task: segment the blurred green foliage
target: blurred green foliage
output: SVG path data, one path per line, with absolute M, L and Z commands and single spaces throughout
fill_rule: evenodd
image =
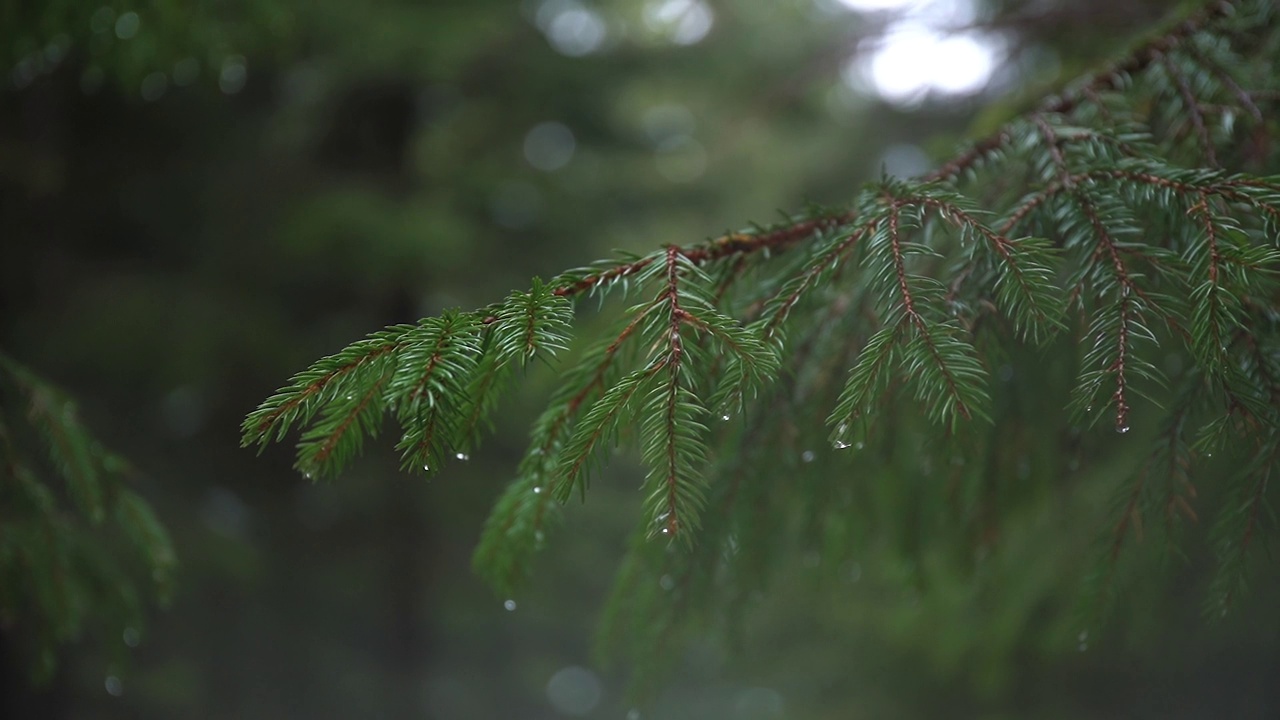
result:
M 203 78 L 235 91 L 243 82 L 245 56 L 270 57 L 290 54 L 298 38 L 291 6 L 281 2 L 218 1 L 180 2 L 172 0 L 116 1 L 97 3 L 56 0 L 28 3 L 15 1 L 0 6 L 0 60 L 11 66 L 10 80 L 21 89 L 65 63 L 75 66 L 86 89 L 96 89 L 108 80 L 126 88 L 139 88 L 145 96 L 162 93 L 169 82 L 185 86 Z
M 82 424 L 75 401 L 5 355 L 0 356 L 0 464 L 0 495 L 5 510 L 0 527 L 0 625 L 24 628 L 18 653 L 21 663 L 32 667 L 31 678 L 36 684 L 47 682 L 55 673 L 60 646 L 78 639 L 87 629 L 98 635 L 123 637 L 125 646 L 137 646 L 145 603 L 155 597 L 166 603 L 172 592 L 176 559 L 169 535 L 147 502 L 125 483 L 135 472 L 126 461 L 104 449 Z

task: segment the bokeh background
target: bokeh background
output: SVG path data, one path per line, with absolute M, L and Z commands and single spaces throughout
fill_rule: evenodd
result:
M 429 482 L 399 474 L 391 442 L 376 444 L 339 480 L 315 485 L 293 472 L 288 444 L 257 454 L 239 449 L 239 420 L 295 370 L 383 325 L 498 300 L 510 290 L 613 252 L 695 242 L 814 202 L 839 206 L 877 174 L 917 175 L 1047 90 L 1123 48 L 1177 5 L 1166 0 L 578 0 L 151 2 L 49 0 L 0 10 L 0 224 L 0 347 L 74 393 L 95 432 L 144 471 L 140 487 L 172 532 L 182 563 L 174 602 L 125 633 L 92 632 L 64 650 L 52 684 L 36 687 L 12 653 L 0 661 L 0 715 L 11 718 L 1000 718 L 1272 718 L 1280 716 L 1280 646 L 1271 580 L 1230 619 L 1207 624 L 1189 587 L 1208 570 L 1195 563 L 1155 591 L 1105 638 L 1038 633 L 1041 597 L 1097 529 L 1073 501 L 1062 500 L 1061 544 L 1016 548 L 1007 597 L 971 596 L 963 577 L 909 603 L 882 589 L 886 574 L 851 565 L 842 584 L 779 581 L 732 646 L 710 636 L 673 661 L 682 669 L 642 711 L 623 699 L 628 668 L 605 665 L 591 653 L 592 632 L 638 506 L 626 457 L 551 543 L 521 596 L 498 598 L 472 575 L 468 560 L 487 511 L 518 460 L 526 427 L 554 376 L 535 371 L 508 400 L 484 449 Z

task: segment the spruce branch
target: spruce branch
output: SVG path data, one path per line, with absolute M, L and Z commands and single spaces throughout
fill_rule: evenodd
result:
M 138 474 L 127 462 L 102 446 L 82 420 L 77 405 L 64 391 L 0 351 L 0 542 L 0 616 L 21 628 L 33 657 L 30 662 L 37 684 L 50 680 L 56 668 L 59 646 L 74 641 L 85 631 L 116 633 L 121 625 L 141 625 L 144 601 L 168 602 L 178 564 L 172 541 L 152 507 L 129 486 Z M 33 457 L 21 451 L 27 445 L 44 450 Z
M 655 364 L 648 368 L 630 374 L 611 388 L 596 402 L 577 425 L 563 452 L 561 478 L 554 484 L 554 497 L 562 502 L 571 496 L 576 486 L 585 501 L 585 477 L 589 469 L 589 463 L 598 453 L 602 441 L 611 440 L 616 436 L 619 426 L 633 398 L 644 389 L 646 384 L 663 366 Z
M 753 234 L 741 232 L 729 233 L 703 244 L 679 249 L 680 255 L 690 263 L 700 265 L 731 256 L 741 256 L 765 250 L 784 250 L 825 230 L 845 224 L 853 218 L 848 212 L 815 217 L 807 217 Z M 576 271 L 560 276 L 553 294 L 565 297 L 591 292 L 642 272 L 661 259 L 658 253 L 626 262 L 614 264 L 604 270 Z
M 893 487 L 849 488 L 847 453 L 816 453 L 803 442 L 826 429 L 836 449 L 890 446 L 895 438 L 974 433 L 992 457 L 969 465 L 996 474 L 1053 466 L 1056 454 L 1027 461 L 1034 438 L 1002 439 L 1009 423 L 1062 404 L 1006 383 L 1017 375 L 1074 380 L 1067 406 L 1092 421 L 1106 416 L 1120 433 L 1159 417 L 1146 458 L 1120 489 L 1114 524 L 1101 540 L 1106 594 L 1125 550 L 1155 530 L 1214 516 L 1202 463 L 1211 450 L 1242 440 L 1248 448 L 1271 449 L 1280 426 L 1280 277 L 1280 177 L 1241 172 L 1276 163 L 1265 141 L 1237 153 L 1238 129 L 1270 137 L 1274 79 L 1225 59 L 1272 48 L 1278 17 L 1263 0 L 1210 3 L 1114 63 L 1037 104 L 918 180 L 885 179 L 862 188 L 847 208 L 809 210 L 774 224 L 574 269 L 478 312 L 456 311 L 371 335 L 300 373 L 246 420 L 244 442 L 264 444 L 301 425 L 303 466 L 334 473 L 390 413 L 401 423 L 406 464 L 436 468 L 452 454 L 472 447 L 518 365 L 568 351 L 575 353 L 531 430 L 527 451 L 485 526 L 473 565 L 499 592 L 512 593 L 568 501 L 602 476 L 603 458 L 616 447 L 635 446 L 643 466 L 643 516 L 609 604 L 609 618 L 638 617 L 653 633 L 624 629 L 622 642 L 636 658 L 658 651 L 723 598 L 736 607 L 764 584 L 781 550 L 764 538 L 829 531 L 824 548 L 852 542 L 859 502 L 908 514 L 907 524 L 970 512 L 962 535 L 986 549 L 999 546 L 989 509 L 999 486 L 960 487 L 979 471 L 958 469 L 978 450 L 923 442 L 918 453 L 883 452 Z M 627 301 L 601 338 L 580 348 L 569 340 L 576 301 L 620 290 Z M 1223 537 L 1243 553 L 1253 541 L 1266 507 L 1265 475 L 1251 471 L 1235 487 L 1241 510 Z M 780 492 L 777 477 L 800 476 L 802 488 Z M 1097 443 L 1141 442 L 1147 432 Z M 680 537 L 679 551 L 652 539 Z
M 278 391 L 247 416 L 242 426 L 242 447 L 257 444 L 263 450 L 268 442 L 283 440 L 293 424 L 306 424 L 348 376 L 363 366 L 400 349 L 401 339 L 413 326 L 399 325 L 373 334 L 367 339 L 350 345 L 339 353 L 322 359 L 293 377 L 288 385 Z
M 99 469 L 101 452 L 80 422 L 75 404 L 57 390 L 36 380 L 34 376 L 16 365 L 10 368 L 13 377 L 28 394 L 28 420 L 46 440 L 48 456 L 69 486 L 71 493 L 81 512 L 94 524 L 100 524 L 105 519 L 106 497 Z
M 766 340 L 773 339 L 792 311 L 804 296 L 822 280 L 834 272 L 858 241 L 876 230 L 878 219 L 857 223 L 851 228 L 845 229 L 824 242 L 820 239 L 812 260 L 808 261 L 803 272 L 787 281 L 765 306 L 758 330 Z
M 1104 69 L 1043 100 L 1029 115 L 1045 114 L 1070 115 L 1084 103 L 1088 102 L 1105 109 L 1101 96 L 1110 91 L 1118 89 L 1131 77 L 1141 73 L 1171 50 L 1215 23 L 1234 14 L 1236 3 L 1228 0 L 1212 0 L 1204 6 L 1166 31 L 1139 45 L 1129 52 L 1127 56 Z M 968 149 L 923 177 L 923 181 L 953 180 L 973 171 L 1003 148 L 1013 136 L 1007 126 L 986 137 L 973 143 Z
M 977 209 L 969 207 L 961 195 L 935 197 L 922 196 L 915 199 L 922 205 L 934 210 L 943 218 L 984 241 L 987 249 L 995 254 L 1000 266 L 995 283 L 997 304 L 1005 310 L 1018 327 L 1021 335 L 1039 345 L 1046 343 L 1064 327 L 1063 306 L 1054 282 L 1051 247 L 1041 239 L 1031 237 L 1013 238 L 991 228 L 976 218 Z
M 1217 572 L 1211 584 L 1209 598 L 1206 608 L 1209 615 L 1225 616 L 1239 597 L 1247 591 L 1249 570 L 1246 564 L 1250 549 L 1264 521 L 1269 520 L 1273 527 L 1278 523 L 1267 494 L 1276 468 L 1280 463 L 1280 440 L 1274 432 L 1256 451 L 1227 499 L 1226 507 L 1213 531 L 1218 558 Z
M 1202 105 L 1195 95 L 1186 76 L 1166 53 L 1160 53 L 1158 57 L 1164 70 L 1174 82 L 1205 159 L 1210 167 L 1220 167 L 1206 122 Z
M 1260 123 L 1265 121 L 1264 114 L 1251 93 L 1243 88 L 1229 72 L 1223 68 L 1222 63 L 1210 57 L 1195 42 L 1184 42 L 1179 47 L 1180 51 L 1187 53 L 1198 65 L 1208 70 L 1216 81 L 1220 83 L 1229 90 L 1240 106 L 1246 110 L 1255 122 Z M 1240 58 L 1234 56 L 1231 60 L 1239 62 Z

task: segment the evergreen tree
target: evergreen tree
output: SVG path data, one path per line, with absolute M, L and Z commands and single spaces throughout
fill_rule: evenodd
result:
M 133 487 L 138 474 L 125 459 L 103 447 L 82 423 L 75 402 L 63 392 L 4 354 L 0 354 L 0 623 L 23 626 L 21 649 L 37 681 L 47 681 L 56 668 L 58 647 L 86 633 L 125 640 L 123 645 L 112 644 L 118 655 L 138 643 L 145 601 L 153 597 L 166 601 L 172 588 L 177 559 L 168 534 L 149 504 Z M 24 448 L 40 448 L 38 453 L 23 452 Z
M 602 640 L 640 660 L 652 660 L 708 626 L 735 626 L 763 596 L 811 566 L 827 580 L 902 585 L 903 594 L 860 600 L 851 613 L 906 613 L 948 585 L 1014 606 L 1006 580 L 1020 577 L 1024 616 L 1054 590 L 1075 589 L 1091 618 L 1120 598 L 1164 589 L 1170 559 L 1215 554 L 1215 584 L 1203 594 L 1214 616 L 1228 610 L 1266 558 L 1256 550 L 1275 528 L 1268 503 L 1275 448 L 1274 201 L 1275 10 L 1256 2 L 1216 3 L 1154 35 L 1115 65 L 1040 103 L 924 178 L 883 180 L 845 208 L 812 208 L 775 224 L 570 272 L 491 307 L 389 329 L 318 364 L 246 425 L 247 441 L 283 437 L 291 425 L 304 427 L 299 467 L 317 477 L 336 472 L 393 413 L 407 466 L 433 474 L 472 452 L 495 409 L 533 356 L 568 371 L 482 541 L 476 567 L 507 597 L 515 591 L 571 498 L 614 475 L 602 467 L 611 447 L 637 447 L 647 470 L 644 516 L 610 604 Z M 0 355 L 0 622 L 49 670 L 55 644 L 88 629 L 117 641 L 136 621 L 147 574 L 166 591 L 174 560 L 166 536 L 138 494 L 133 470 L 93 440 L 64 392 Z M 279 32 L 276 4 L 223 4 L 194 19 L 172 3 L 152 3 L 143 14 L 54 1 L 0 10 L 17 88 L 72 56 L 86 91 L 104 76 L 149 97 L 150 77 L 177 83 L 192 66 L 215 85 L 262 36 Z M 1092 577 L 1045 581 L 1040 555 L 1072 553 L 1077 534 L 1060 525 L 1055 547 L 1026 546 L 1021 510 L 1085 505 L 1103 477 L 1115 507 L 1098 513 Z M 1051 613 L 1071 618 L 1064 647 L 1088 642 L 1069 608 L 1051 602 Z M 572 307 L 590 294 L 602 299 L 598 314 Z M 129 39 L 138 21 L 162 39 Z
M 980 578 L 984 556 L 1001 546 L 1001 509 L 1069 493 L 1091 466 L 1121 462 L 1132 465 L 1105 518 L 1090 582 L 1077 583 L 1089 621 L 1101 618 L 1117 588 L 1168 549 L 1152 535 L 1174 542 L 1188 522 L 1210 524 L 1219 567 L 1205 603 L 1216 616 L 1241 598 L 1251 555 L 1274 530 L 1272 476 L 1280 449 L 1280 250 L 1275 108 L 1280 54 L 1280 13 L 1266 0 L 1211 3 L 1146 40 L 1118 61 L 1046 98 L 920 178 L 885 178 L 861 190 L 849 207 L 811 208 L 775 223 L 571 270 L 480 310 L 456 311 L 379 331 L 306 368 L 246 418 L 244 444 L 276 442 L 300 426 L 297 467 L 308 479 L 337 475 L 392 415 L 404 470 L 431 476 L 474 451 L 504 391 L 536 360 L 552 362 L 561 376 L 511 484 L 499 498 L 475 553 L 475 567 L 504 598 L 514 592 L 569 501 L 586 496 L 616 447 L 637 448 L 645 468 L 643 512 L 605 613 L 604 644 L 648 668 L 690 630 L 733 621 L 798 550 L 840 569 L 888 534 L 915 563 L 904 581 L 924 588 L 934 574 L 958 571 Z M 571 343 L 580 299 L 598 298 L 603 333 Z M 918 554 L 925 536 L 950 538 L 951 556 L 942 560 Z

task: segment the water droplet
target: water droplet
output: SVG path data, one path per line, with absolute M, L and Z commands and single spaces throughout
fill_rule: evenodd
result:
M 537 544 L 543 543 L 545 539 L 544 532 L 541 530 L 537 530 L 534 537 Z
M 1116 429 L 1117 433 L 1124 434 L 1128 433 L 1130 430 L 1130 426 L 1126 424 L 1122 425 L 1118 425 Z
M 1078 642 L 1083 643 L 1087 642 L 1088 638 L 1088 630 L 1081 630 L 1078 635 Z
M 351 400 L 354 399 L 354 395 L 350 393 L 349 393 L 345 396 L 347 400 Z
M 303 472 L 303 477 L 308 480 L 310 480 L 313 478 L 312 473 L 308 472 Z
M 507 599 L 503 604 L 503 606 L 508 612 L 515 611 L 517 607 L 517 603 L 512 599 Z
M 1090 413 L 1094 410 L 1092 405 L 1088 405 L 1087 407 L 1086 405 L 1085 411 L 1086 413 Z
M 809 463 L 813 462 L 815 458 L 815 454 L 810 450 L 806 450 L 801 454 L 801 458 L 802 462 Z
M 662 575 L 659 581 L 659 584 L 662 589 L 666 591 L 670 591 L 674 589 L 675 585 L 674 579 L 669 575 Z
M 131 648 L 137 647 L 140 641 L 140 632 L 135 627 L 127 627 L 123 630 L 122 639 L 125 645 Z
M 865 446 L 865 445 L 862 441 L 858 441 L 860 442 L 855 443 L 854 448 L 856 450 L 862 450 Z
M 109 695 L 116 697 L 120 697 L 123 693 L 123 686 L 121 681 L 117 676 L 111 675 L 105 678 L 104 686 Z
M 428 464 L 424 464 L 423 467 L 423 471 L 425 472 L 429 472 L 430 470 L 429 466 Z
M 539 486 L 535 486 L 533 489 L 533 493 L 536 494 L 541 494 L 543 489 Z
M 457 460 L 464 461 L 469 460 L 469 455 L 462 452 L 458 452 L 455 456 Z
M 728 421 L 731 419 L 731 415 L 727 413 L 726 413 L 721 416 L 722 421 Z
M 1206 453 L 1206 457 L 1208 458 L 1212 458 L 1214 455 L 1212 451 Z
M 665 527 L 661 528 L 660 533 L 665 536 L 669 536 L 671 531 L 669 527 Z
M 836 449 L 846 449 L 852 446 L 851 444 L 843 440 L 835 440 L 833 443 L 833 447 Z

